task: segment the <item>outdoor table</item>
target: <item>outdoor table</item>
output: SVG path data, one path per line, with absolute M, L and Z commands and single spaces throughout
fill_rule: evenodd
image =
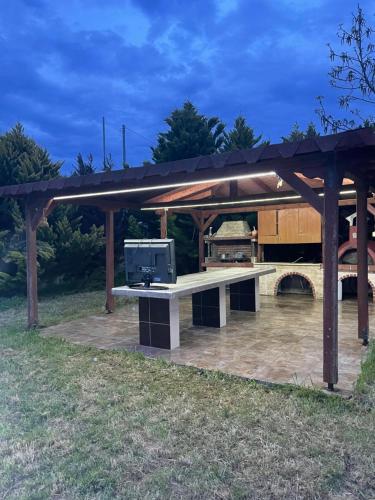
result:
M 179 298 L 192 295 L 192 319 L 193 325 L 219 328 L 226 325 L 226 286 L 229 285 L 230 291 L 230 310 L 255 312 L 259 310 L 259 277 L 268 274 L 275 272 L 275 268 L 267 267 L 261 269 L 255 268 L 227 268 L 185 275 L 177 278 L 176 284 L 158 284 L 159 288 L 148 288 L 124 286 L 112 288 L 112 294 L 118 296 L 139 297 L 139 329 L 141 345 L 169 349 L 174 349 L 180 346 L 179 315 Z

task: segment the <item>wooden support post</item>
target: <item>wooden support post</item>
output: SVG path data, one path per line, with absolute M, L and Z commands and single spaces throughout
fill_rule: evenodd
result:
M 323 300 L 323 379 L 328 385 L 328 390 L 333 390 L 334 386 L 338 380 L 338 214 L 338 210 L 339 188 L 342 180 L 335 165 L 327 170 L 324 181 L 324 240 L 323 251 L 324 273 Z
M 207 214 L 206 217 L 201 214 L 203 213 L 195 213 L 191 212 L 191 215 L 199 231 L 198 235 L 198 239 L 199 271 L 203 271 L 204 269 L 202 265 L 204 263 L 205 255 L 205 250 L 204 233 L 213 222 L 217 216 L 216 214 Z
M 113 312 L 115 308 L 115 300 L 112 294 L 112 289 L 114 286 L 114 210 L 109 210 L 104 213 L 106 218 L 105 225 L 106 247 L 106 302 L 105 306 L 107 313 Z
M 166 239 L 167 237 L 167 232 L 168 218 L 168 214 L 167 210 L 164 210 L 159 213 L 160 219 L 160 238 L 162 239 Z
M 25 222 L 26 226 L 26 256 L 27 278 L 27 298 L 28 320 L 27 324 L 28 328 L 35 328 L 38 324 L 38 299 L 37 276 L 37 243 L 36 236 L 37 226 L 33 225 L 34 208 L 31 204 L 26 204 L 26 218 Z
M 202 265 L 204 261 L 205 257 L 204 242 L 204 233 L 200 228 L 199 231 L 198 241 L 199 249 L 198 247 L 199 255 L 199 270 L 200 272 L 203 271 L 203 267 Z
M 259 243 L 258 242 L 257 249 L 257 258 L 258 262 L 262 262 L 263 261 L 264 253 L 264 245 Z
M 356 179 L 357 203 L 357 277 L 357 292 L 358 314 L 358 338 L 362 339 L 363 345 L 368 345 L 369 329 L 368 293 L 368 257 L 367 253 L 368 239 L 367 216 L 367 200 L 368 186 L 366 182 L 360 179 Z

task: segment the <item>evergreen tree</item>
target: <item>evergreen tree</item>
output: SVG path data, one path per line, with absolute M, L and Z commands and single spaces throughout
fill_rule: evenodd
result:
M 56 207 L 49 218 L 49 224 L 38 227 L 38 274 L 48 279 L 61 279 L 84 278 L 97 269 L 103 269 L 104 255 L 103 227 L 95 227 L 87 220 L 88 227 L 84 231 L 80 207 L 65 205 Z M 59 175 L 61 162 L 52 162 L 46 150 L 37 145 L 34 140 L 26 136 L 21 125 L 17 124 L 14 128 L 0 137 L 0 185 L 6 185 L 51 179 Z M 0 294 L 11 294 L 25 290 L 26 285 L 25 236 L 24 210 L 23 203 L 14 199 L 1 199 L 0 204 Z M 88 164 L 93 165 L 89 155 Z
M 18 123 L 14 128 L 0 137 L 0 185 L 7 185 L 51 179 L 58 176 L 62 162 L 52 162 L 47 151 L 36 144 L 34 140 L 25 135 L 22 125 Z M 26 266 L 25 261 L 25 240 L 23 210 L 23 203 L 13 199 L 1 199 L 0 204 L 0 290 L 8 293 L 13 293 L 25 285 Z M 54 249 L 48 241 L 40 240 L 38 244 L 38 255 L 39 265 L 43 272 L 44 264 L 54 257 Z
M 90 153 L 87 158 L 87 161 L 84 160 L 82 154 L 78 153 L 76 161 L 72 175 L 75 176 L 87 175 L 95 173 L 95 168 L 93 164 L 93 155 Z
M 45 180 L 53 178 L 59 175 L 62 162 L 52 162 L 47 151 L 36 144 L 34 140 L 25 135 L 23 126 L 18 122 L 14 128 L 0 137 L 0 186 Z
M 171 114 L 165 121 L 170 129 L 166 132 L 159 133 L 157 146 L 152 148 L 153 156 L 153 160 L 157 163 L 195 157 L 195 156 L 213 154 L 221 149 L 224 139 L 223 133 L 225 125 L 216 117 L 208 118 L 204 115 L 200 115 L 195 107 L 190 101 L 184 103 L 183 108 L 174 110 Z
M 262 140 L 262 135 L 255 136 L 253 128 L 252 128 L 246 124 L 246 119 L 241 115 L 236 118 L 233 130 L 228 133 L 224 131 L 224 136 L 223 151 L 230 151 L 251 148 L 258 144 Z
M 301 130 L 298 123 L 294 124 L 291 131 L 288 136 L 282 137 L 282 141 L 285 143 L 300 141 L 306 139 L 310 139 L 316 137 L 320 135 L 317 131 L 315 125 L 311 122 L 310 122 L 306 130 L 306 131 Z

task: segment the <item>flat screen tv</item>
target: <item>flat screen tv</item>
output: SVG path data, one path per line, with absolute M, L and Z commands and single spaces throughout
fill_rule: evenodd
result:
M 143 286 L 148 289 L 152 283 L 158 283 L 165 284 L 176 283 L 175 247 L 173 239 L 142 239 L 138 240 L 124 240 L 126 285 L 131 286 Z

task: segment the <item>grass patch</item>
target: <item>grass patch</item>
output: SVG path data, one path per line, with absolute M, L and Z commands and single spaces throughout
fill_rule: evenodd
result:
M 375 342 L 371 341 L 369 345 L 368 352 L 366 358 L 362 364 L 361 369 L 361 373 L 358 379 L 356 387 L 356 395 L 360 400 L 364 402 L 371 407 L 375 407 Z
M 148 359 L 138 354 L 104 351 L 73 345 L 61 340 L 41 338 L 37 332 L 23 332 L 20 318 L 24 319 L 24 303 L 10 298 L 7 306 L 3 302 L 0 311 L 0 472 L 0 498 L 117 498 L 219 498 L 319 498 L 350 496 L 357 498 L 375 498 L 374 434 L 375 414 L 364 390 L 361 400 L 347 401 L 315 391 L 290 387 L 272 388 L 219 373 L 172 365 L 163 361 Z M 90 293 L 44 299 L 41 304 L 42 323 L 49 324 L 99 311 L 103 303 L 103 294 Z M 362 391 L 374 382 L 372 353 L 364 365 Z

